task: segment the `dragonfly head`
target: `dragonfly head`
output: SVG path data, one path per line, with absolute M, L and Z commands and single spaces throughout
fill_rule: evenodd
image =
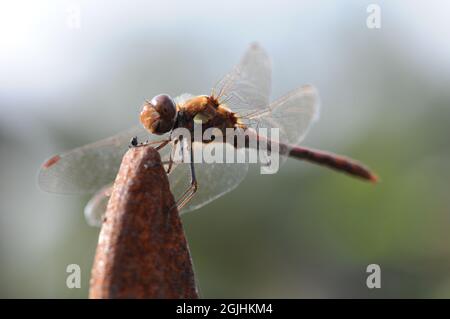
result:
M 160 135 L 165 133 L 169 131 L 173 128 L 175 121 L 177 111 L 176 110 L 176 106 L 172 98 L 168 95 L 164 94 L 160 94 L 152 98 L 151 101 L 145 101 L 142 110 L 140 114 L 140 120 L 143 126 L 152 133 Z

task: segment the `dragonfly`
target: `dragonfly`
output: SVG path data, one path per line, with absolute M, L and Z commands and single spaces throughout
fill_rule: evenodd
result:
M 299 146 L 312 124 L 319 118 L 320 101 L 318 91 L 311 85 L 304 85 L 271 102 L 271 62 L 265 50 L 258 43 L 252 43 L 238 64 L 214 86 L 209 95 L 199 95 L 183 94 L 173 99 L 168 94 L 161 94 L 144 103 L 140 116 L 141 124 L 110 137 L 69 151 L 52 157 L 41 166 L 38 176 L 38 184 L 41 189 L 48 192 L 67 194 L 93 194 L 84 211 L 88 224 L 100 226 L 121 160 L 128 148 L 151 144 L 159 151 L 167 172 L 171 190 L 177 200 L 177 206 L 181 214 L 197 209 L 233 190 L 245 178 L 250 163 L 212 163 L 174 160 L 174 150 L 181 147 L 181 151 L 191 155 L 196 148 L 204 148 L 208 141 L 187 141 L 173 135 L 174 129 L 182 127 L 191 131 L 200 124 L 203 131 L 207 128 L 252 130 L 260 141 L 269 138 L 258 133 L 257 129 L 262 127 L 279 129 L 278 151 L 281 156 L 281 165 L 289 157 L 324 166 L 373 183 L 378 181 L 377 175 L 358 161 L 328 152 Z M 236 145 L 224 142 L 224 147 L 237 149 Z M 245 152 L 249 150 L 248 145 L 239 150 Z

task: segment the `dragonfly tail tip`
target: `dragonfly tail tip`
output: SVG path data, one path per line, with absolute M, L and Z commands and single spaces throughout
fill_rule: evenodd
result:
M 374 173 L 370 173 L 369 178 L 368 177 L 369 181 L 373 184 L 376 184 L 380 182 L 380 178 L 375 174 Z

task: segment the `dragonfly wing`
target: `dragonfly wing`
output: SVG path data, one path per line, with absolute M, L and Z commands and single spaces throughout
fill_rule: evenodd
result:
M 254 42 L 246 52 L 237 66 L 220 81 L 216 85 L 213 92 L 214 96 L 218 97 L 220 102 L 222 102 L 229 106 L 233 111 L 239 114 L 244 114 L 256 108 L 261 109 L 268 107 L 271 89 L 271 63 L 266 51 Z
M 97 191 L 104 186 L 113 182 L 118 171 L 123 156 L 128 149 L 128 145 L 133 137 L 137 136 L 140 142 L 161 140 L 168 137 L 149 134 L 142 126 L 137 126 L 108 138 L 75 149 L 53 157 L 43 164 L 38 174 L 38 185 L 42 190 L 54 193 L 73 194 L 89 194 Z
M 278 140 L 287 146 L 292 145 L 298 145 L 303 139 L 314 121 L 318 119 L 320 103 L 318 92 L 313 86 L 306 85 L 292 91 L 270 104 L 268 109 L 261 111 L 256 110 L 251 116 L 243 117 L 242 121 L 249 127 L 257 130 L 259 135 L 269 139 L 274 139 L 270 128 L 279 128 L 279 135 Z M 286 158 L 281 156 L 280 164 L 285 162 Z M 265 127 L 268 130 L 260 130 Z
M 248 164 L 244 163 L 236 163 L 232 164 L 220 163 L 195 163 L 195 170 L 199 188 L 193 199 L 180 211 L 184 213 L 200 208 L 212 201 L 232 190 L 245 178 L 248 170 Z M 113 184 L 111 183 L 103 187 L 94 194 L 87 204 L 84 210 L 85 217 L 89 225 L 99 227 L 101 226 L 103 219 L 111 193 Z M 190 185 L 191 179 L 190 164 L 175 162 L 169 175 L 169 179 L 171 190 L 175 198 L 178 199 Z M 193 147 L 197 148 L 201 146 L 202 150 L 204 146 L 194 142 Z M 220 144 L 232 151 L 235 149 L 229 145 Z M 242 148 L 239 152 L 245 152 Z
M 155 142 L 159 140 L 164 140 L 169 138 L 170 132 L 163 135 L 155 135 L 151 134 L 139 125 L 108 138 L 83 146 L 62 154 L 53 157 L 43 164 L 38 174 L 38 185 L 42 190 L 54 193 L 73 194 L 90 194 L 95 192 L 102 188 L 103 186 L 113 182 L 118 171 L 123 156 L 128 149 L 131 139 L 136 136 L 139 142 Z M 159 151 L 163 161 L 168 160 L 170 149 L 168 146 Z M 176 103 L 183 103 L 192 96 L 188 94 L 184 94 L 175 98 Z
M 87 222 L 90 226 L 101 227 L 106 210 L 109 199 L 112 191 L 113 183 L 112 183 L 103 187 L 93 195 L 93 196 L 86 205 L 84 211 L 85 218 Z
M 270 104 L 268 112 L 254 118 L 258 126 L 264 125 L 269 128 L 274 127 L 279 127 L 283 137 L 282 142 L 295 145 L 299 144 L 303 140 L 311 125 L 319 118 L 320 101 L 318 92 L 312 85 L 305 85 L 292 91 Z
M 194 163 L 198 185 L 198 189 L 194 196 L 184 207 L 180 212 L 183 213 L 200 208 L 230 191 L 234 189 L 246 176 L 248 169 L 248 163 L 203 163 Z M 189 163 L 179 163 L 173 171 L 169 175 L 171 190 L 177 201 L 190 185 L 191 177 Z M 212 143 L 208 145 L 193 142 L 194 151 L 199 148 L 212 147 Z M 225 151 L 236 151 L 230 144 L 215 143 L 225 148 Z M 246 152 L 242 148 L 239 152 Z

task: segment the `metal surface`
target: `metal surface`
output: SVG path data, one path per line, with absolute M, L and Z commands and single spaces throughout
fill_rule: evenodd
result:
M 159 153 L 150 147 L 131 148 L 125 155 L 117 176 L 101 230 L 90 283 L 90 298 L 198 298 L 194 274 L 188 247 L 178 212 L 174 207 L 174 199 L 170 191 L 168 179 L 162 165 Z

